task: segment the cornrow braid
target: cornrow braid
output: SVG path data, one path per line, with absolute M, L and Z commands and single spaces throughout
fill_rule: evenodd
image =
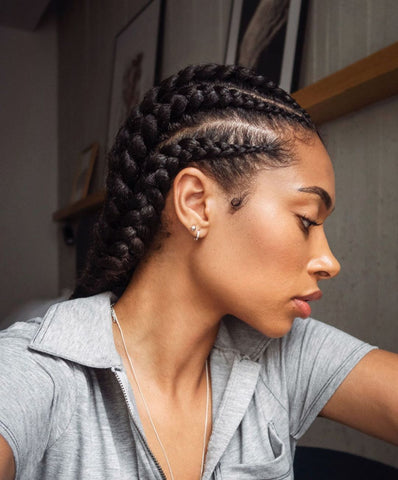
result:
M 134 108 L 117 135 L 109 156 L 106 196 L 103 208 L 94 229 L 93 242 L 88 254 L 87 263 L 71 298 L 89 296 L 109 289 L 119 297 L 127 286 L 138 264 L 150 248 L 161 227 L 161 218 L 167 196 L 178 172 L 188 166 L 195 166 L 214 178 L 231 197 L 232 211 L 242 207 L 243 192 L 247 189 L 247 182 L 258 169 L 287 166 L 295 160 L 293 146 L 294 140 L 300 132 L 304 138 L 318 133 L 309 116 L 289 95 L 270 81 L 241 66 L 209 64 L 187 67 L 148 91 L 140 105 Z

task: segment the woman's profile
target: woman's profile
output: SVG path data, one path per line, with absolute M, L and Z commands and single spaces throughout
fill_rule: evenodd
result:
M 263 77 L 242 67 L 211 64 L 187 67 L 150 90 L 119 131 L 109 157 L 106 198 L 85 269 L 70 300 L 52 306 L 44 317 L 18 323 L 0 334 L 0 478 L 4 479 L 166 479 L 170 480 L 293 479 L 293 458 L 297 442 L 319 414 L 398 445 L 398 355 L 378 349 L 311 317 L 310 301 L 321 299 L 320 281 L 336 277 L 341 267 L 329 248 L 323 225 L 335 207 L 334 173 L 330 158 L 310 117 L 288 94 Z

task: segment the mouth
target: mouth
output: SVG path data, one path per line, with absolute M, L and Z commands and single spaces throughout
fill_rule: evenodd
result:
M 318 300 L 322 298 L 322 294 L 321 290 L 317 290 L 317 291 L 311 293 L 307 295 L 294 297 L 294 299 L 296 299 L 307 302 L 312 301 Z
M 318 300 L 322 297 L 322 292 L 319 290 L 311 293 L 307 295 L 295 297 L 292 299 L 295 306 L 299 314 L 299 317 L 304 318 L 308 318 L 311 314 L 311 308 L 308 302 Z

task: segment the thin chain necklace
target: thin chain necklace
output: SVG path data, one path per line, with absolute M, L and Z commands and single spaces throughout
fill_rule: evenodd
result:
M 116 315 L 113 305 L 111 305 L 111 314 L 113 322 L 116 324 L 120 333 L 124 349 L 130 365 L 140 395 L 150 422 L 158 442 L 160 446 L 167 464 L 168 469 L 170 474 L 171 480 L 175 480 L 170 464 L 169 460 L 164 447 L 154 423 L 147 403 L 144 396 L 138 380 L 137 375 L 130 356 L 127 349 L 122 329 Z M 209 373 L 208 362 L 206 358 L 205 368 L 206 374 L 206 405 L 205 422 L 203 440 L 203 444 L 200 475 L 198 479 L 201 479 L 203 474 L 205 456 L 208 422 L 209 400 L 210 395 L 209 382 Z

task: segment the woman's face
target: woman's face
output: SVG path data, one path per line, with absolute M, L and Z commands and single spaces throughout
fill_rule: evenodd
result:
M 317 137 L 309 144 L 297 142 L 297 162 L 288 167 L 265 170 L 258 174 L 251 194 L 241 209 L 231 214 L 224 195 L 220 195 L 208 233 L 200 248 L 200 262 L 197 266 L 197 272 L 209 298 L 224 312 L 234 315 L 270 337 L 279 337 L 288 332 L 295 317 L 309 317 L 310 309 L 306 299 L 310 295 L 320 297 L 318 280 L 335 277 L 341 268 L 329 248 L 324 229 L 324 223 L 334 207 L 335 199 L 334 173 L 330 159 L 321 141 Z

